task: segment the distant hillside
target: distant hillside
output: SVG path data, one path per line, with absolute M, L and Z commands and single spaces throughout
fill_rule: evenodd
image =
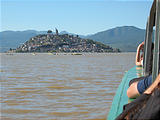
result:
M 30 38 L 31 39 L 27 41 L 16 49 L 10 49 L 9 53 L 10 52 L 45 52 L 120 52 L 119 49 L 114 49 L 111 47 L 107 45 L 89 39 L 85 39 L 81 38 L 77 35 L 76 36 L 67 34 L 59 35 L 57 31 L 56 34 L 49 33 L 47 34 L 40 34 L 34 37 Z
M 24 31 L 6 31 L 0 32 L 0 52 L 8 51 L 11 48 L 16 48 L 30 39 L 30 38 L 35 36 L 39 34 L 45 34 L 48 32 L 46 31 L 41 31 L 31 30 L 28 30 Z M 72 33 L 69 33 L 65 31 L 61 31 L 63 32 L 60 32 L 60 34 L 67 34 L 72 35 Z M 74 35 L 76 35 L 75 33 Z M 83 35 L 82 37 L 84 37 Z
M 3 52 L 7 50 L 9 50 L 9 48 L 15 48 L 19 46 L 21 44 L 25 42 L 29 39 L 37 34 L 37 32 L 32 30 L 29 30 L 25 31 L 8 31 L 0 32 L 0 38 L 1 44 L 0 48 L 1 46 L 1 51 Z
M 140 43 L 144 40 L 145 36 L 145 31 L 144 29 L 140 29 L 133 26 L 125 26 L 121 27 L 118 27 L 104 31 L 96 33 L 96 34 L 89 36 L 86 37 L 100 42 L 101 42 L 105 44 L 107 44 L 113 47 L 118 48 L 122 51 L 133 52 L 131 51 L 136 51 L 136 49 L 139 43 Z
M 86 36 L 80 35 L 78 35 L 82 38 L 86 38 L 95 40 L 111 46 L 114 48 L 120 48 L 122 52 L 123 51 L 129 52 L 132 51 L 136 51 L 136 49 L 139 43 L 140 43 L 144 40 L 145 36 L 145 31 L 144 29 L 140 29 L 133 26 L 121 26 L 123 27 L 118 27 L 104 31 L 96 33 L 96 34 Z M 31 30 L 27 30 L 25 31 L 8 31 L 0 32 L 0 40 L 1 46 L 0 44 L 1 49 L 0 51 L 4 51 L 2 52 L 9 50 L 9 48 L 15 48 L 19 46 L 23 43 L 30 39 L 30 38 L 39 34 L 45 34 L 48 32 L 46 31 L 39 31 Z M 62 34 L 77 35 L 73 33 L 68 33 L 67 31 L 63 31 L 59 33 Z

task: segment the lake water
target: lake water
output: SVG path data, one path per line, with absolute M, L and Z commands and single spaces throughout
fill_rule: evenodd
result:
M 135 57 L 135 53 L 120 53 L 94 54 L 72 55 L 68 54 L 66 55 L 62 54 L 56 55 L 46 54 L 14 54 L 9 55 L 0 53 L 1 61 L 0 69 L 1 91 L 0 101 L 1 107 L 1 120 L 105 120 L 107 116 L 109 110 L 115 93 L 118 86 L 125 72 L 134 66 Z

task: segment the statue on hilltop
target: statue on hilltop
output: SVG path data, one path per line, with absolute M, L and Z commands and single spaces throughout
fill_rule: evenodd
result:
M 55 28 L 56 32 L 56 35 L 59 35 L 59 33 L 57 28 Z

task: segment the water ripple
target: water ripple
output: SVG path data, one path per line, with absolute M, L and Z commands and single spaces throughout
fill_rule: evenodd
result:
M 2 62 L 0 67 L 1 81 L 1 93 L 2 93 L 0 101 L 1 105 L 1 111 L 2 115 L 1 118 L 5 120 L 13 119 L 19 120 L 24 119 L 25 120 L 34 119 L 41 120 L 56 119 L 75 120 L 79 119 L 96 120 L 102 120 L 106 119 L 107 114 L 111 105 L 112 100 L 116 90 L 123 76 L 124 72 L 134 65 L 134 61 L 135 53 L 123 53 L 121 54 L 85 54 L 81 56 L 77 56 L 65 55 L 62 54 L 58 55 L 38 54 L 34 56 L 30 54 L 13 54 L 12 56 L 1 54 Z

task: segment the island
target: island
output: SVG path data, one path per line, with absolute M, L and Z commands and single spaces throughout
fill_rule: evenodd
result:
M 61 34 L 59 34 L 57 29 L 56 28 L 56 32 L 54 35 L 51 30 L 48 30 L 47 34 L 40 34 L 36 36 L 31 38 L 23 44 L 18 47 L 19 48 L 13 49 L 10 48 L 9 52 L 25 53 L 30 52 L 41 52 L 39 53 L 46 52 L 51 52 L 49 53 L 58 52 L 120 52 L 120 50 L 116 48 L 113 48 L 107 45 L 103 44 L 99 42 L 94 41 L 90 39 L 87 39 L 81 38 L 77 35 Z

